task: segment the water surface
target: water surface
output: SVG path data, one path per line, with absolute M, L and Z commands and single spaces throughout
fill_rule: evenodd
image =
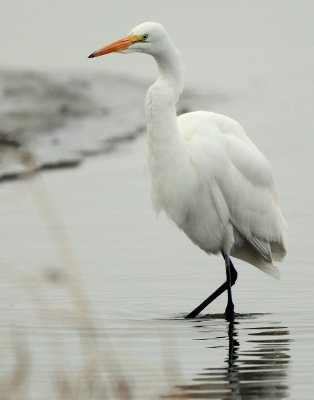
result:
M 25 398 L 55 398 L 63 387 L 80 388 L 76 398 L 84 398 L 85 378 L 92 380 L 94 389 L 100 385 L 102 395 L 93 393 L 92 398 L 102 398 L 104 391 L 113 398 L 208 398 L 226 399 L 287 398 L 310 399 L 313 391 L 313 302 L 312 295 L 313 275 L 311 267 L 310 237 L 300 215 L 288 211 L 290 226 L 290 251 L 281 268 L 281 281 L 273 280 L 253 267 L 239 261 L 235 262 L 240 275 L 233 291 L 238 316 L 232 326 L 222 317 L 226 300 L 224 296 L 207 308 L 200 319 L 186 321 L 182 317 L 225 280 L 223 260 L 218 257 L 209 257 L 198 249 L 163 216 L 156 218 L 150 206 L 148 173 L 145 167 L 146 151 L 146 137 L 135 142 L 121 147 L 118 152 L 90 160 L 78 169 L 46 172 L 35 179 L 3 184 L 0 189 L 2 230 L 1 251 L 2 276 L 1 285 L 1 341 L 12 363 L 1 364 L 2 373 L 13 367 L 15 359 L 23 356 L 30 366 L 23 384 Z M 289 186 L 294 179 L 288 172 L 281 185 Z M 79 272 L 83 281 L 66 280 Z M 22 354 L 12 350 L 12 345 L 23 349 Z M 75 270 L 67 270 L 68 262 Z M 293 196 L 285 201 L 293 203 Z
M 314 390 L 313 247 L 313 143 L 313 1 L 278 0 L 270 6 L 264 1 L 202 1 L 196 11 L 194 2 L 182 8 L 178 0 L 150 3 L 142 0 L 125 5 L 122 1 L 64 2 L 31 0 L 24 4 L 14 0 L 1 7 L 1 48 L 6 56 L 0 64 L 10 72 L 15 87 L 8 102 L 7 78 L 0 89 L 1 115 L 21 116 L 17 104 L 23 97 L 28 113 L 22 112 L 22 125 L 39 139 L 30 146 L 41 162 L 55 161 L 54 143 L 62 143 L 62 161 L 80 164 L 82 148 L 89 155 L 104 147 L 103 138 L 129 134 L 143 125 L 142 81 L 99 78 L 95 80 L 95 70 L 119 71 L 136 78 L 152 80 L 155 72 L 151 59 L 137 55 L 127 58 L 116 55 L 92 62 L 86 58 L 95 48 L 126 33 L 135 25 L 145 20 L 158 20 L 167 27 L 183 56 L 186 67 L 186 80 L 197 95 L 189 105 L 193 109 L 208 109 L 236 118 L 272 163 L 282 207 L 289 224 L 288 256 L 280 266 L 281 280 L 276 282 L 253 267 L 238 261 L 234 262 L 240 276 L 233 290 L 237 318 L 232 326 L 222 318 L 226 300 L 223 295 L 196 320 L 188 321 L 182 318 L 225 280 L 223 260 L 218 257 L 209 257 L 197 248 L 162 215 L 157 220 L 151 208 L 146 160 L 146 139 L 144 135 L 115 147 L 115 152 L 92 158 L 76 169 L 47 171 L 35 179 L 3 183 L 0 187 L 1 238 L 0 243 L 0 397 L 23 399 L 216 399 L 312 399 Z M 45 81 L 30 87 L 36 96 L 25 96 L 22 85 L 9 70 L 22 68 L 71 69 L 65 92 L 54 92 L 54 101 L 45 95 L 38 100 L 37 94 L 51 83 L 44 71 Z M 73 89 L 90 119 L 74 118 L 68 126 L 63 120 L 83 109 L 72 108 Z M 2 119 L 0 130 L 18 131 L 12 120 Z M 19 172 L 20 166 L 9 164 L 1 152 L 1 168 Z M 51 116 L 57 114 L 52 123 L 54 130 L 42 132 Z M 106 120 L 108 107 L 115 111 L 111 120 Z M 65 83 L 64 75 L 57 73 L 57 81 Z M 72 81 L 72 71 L 81 68 Z

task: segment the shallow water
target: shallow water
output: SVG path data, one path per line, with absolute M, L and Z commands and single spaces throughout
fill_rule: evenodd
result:
M 234 262 L 240 276 L 233 290 L 237 318 L 232 326 L 221 317 L 227 300 L 224 295 L 206 309 L 201 318 L 192 321 L 182 318 L 225 280 L 222 258 L 205 255 L 162 215 L 157 220 L 150 205 L 145 136 L 118 146 L 115 152 L 89 159 L 78 168 L 41 173 L 36 179 L 3 183 L 0 187 L 1 238 L 0 243 L 0 397 L 22 399 L 197 399 L 312 399 L 314 390 L 314 307 L 313 294 L 314 274 L 312 254 L 314 232 L 313 147 L 313 68 L 313 1 L 278 1 L 270 7 L 263 1 L 233 1 L 204 2 L 196 13 L 194 4 L 187 5 L 178 18 L 179 1 L 151 3 L 141 1 L 130 3 L 128 11 L 121 14 L 122 3 L 107 1 L 110 13 L 104 12 L 104 1 L 95 0 L 92 7 L 76 1 L 76 18 L 72 19 L 73 3 L 62 4 L 62 13 L 53 0 L 43 6 L 36 0 L 18 6 L 12 1 L 3 9 L 2 40 L 5 55 L 0 68 L 82 68 L 69 83 L 79 85 L 79 93 L 88 97 L 89 121 L 77 118 L 69 124 L 62 123 L 73 114 L 72 106 L 62 107 L 66 96 L 57 91 L 55 101 L 22 96 L 27 106 L 49 108 L 48 114 L 37 113 L 29 122 L 31 134 L 39 127 L 39 141 L 32 142 L 31 149 L 43 157 L 38 161 L 70 161 L 81 162 L 82 153 L 93 154 L 104 145 L 103 138 L 128 134 L 143 125 L 142 95 L 137 91 L 142 84 L 135 80 L 127 85 L 114 76 L 110 81 L 95 80 L 95 70 L 119 71 L 137 78 L 151 80 L 155 71 L 150 59 L 136 55 L 127 58 L 116 56 L 91 63 L 85 56 L 98 46 L 119 36 L 141 21 L 155 19 L 166 25 L 185 59 L 187 87 L 193 85 L 194 93 L 206 95 L 193 98 L 192 109 L 208 109 L 235 117 L 272 163 L 283 210 L 289 224 L 288 256 L 280 266 L 281 280 L 276 282 L 255 268 L 238 261 Z M 2 114 L 18 111 L 19 97 L 4 97 L 8 81 L 5 75 L 1 88 Z M 60 127 L 42 136 L 42 121 L 59 110 Z M 95 118 L 101 111 L 114 110 L 113 119 Z M 19 172 L 21 168 L 2 159 L 2 167 Z M 19 38 L 19 52 L 7 37 Z M 11 118 L 7 127 L 12 134 L 17 130 Z M 17 87 L 13 93 L 21 93 L 21 86 L 11 73 Z M 59 143 L 62 153 L 55 152 L 52 144 Z M 63 82 L 65 75 L 53 72 Z M 41 81 L 34 92 L 45 87 Z M 93 92 L 83 85 L 90 82 Z
M 311 399 L 314 387 L 313 377 L 313 270 L 311 266 L 310 228 L 304 221 L 312 219 L 312 210 L 293 213 L 296 201 L 287 189 L 295 178 L 282 170 L 281 184 L 289 206 L 286 214 L 290 224 L 290 243 L 288 256 L 280 268 L 282 277 L 280 281 L 273 280 L 256 269 L 239 261 L 234 262 L 240 275 L 233 291 L 237 315 L 235 323 L 231 327 L 222 316 L 226 300 L 224 296 L 205 310 L 202 317 L 190 322 L 182 317 L 224 281 L 224 268 L 222 259 L 205 255 L 197 248 L 163 216 L 156 218 L 150 206 L 148 173 L 145 167 L 146 139 L 142 138 L 134 143 L 122 146 L 118 152 L 90 160 L 78 169 L 45 172 L 35 179 L 3 184 L 0 189 L 2 237 L 0 246 L 2 270 L 1 287 L 1 317 L 0 321 L 1 343 L 12 363 L 1 364 L 1 375 L 8 372 L 19 352 L 11 352 L 19 342 L 31 367 L 23 386 L 23 398 L 54 398 L 64 386 L 64 375 L 72 386 L 81 388 L 74 398 L 104 398 L 83 394 L 82 383 L 86 377 L 100 380 L 110 398 L 124 398 L 149 399 L 153 398 L 224 399 L 286 398 Z M 70 280 L 60 266 L 71 263 L 75 274 L 79 265 L 83 284 Z M 102 366 L 90 370 L 90 364 L 97 366 L 101 359 Z

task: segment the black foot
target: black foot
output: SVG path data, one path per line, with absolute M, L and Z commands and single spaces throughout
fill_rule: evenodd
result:
M 229 322 L 233 322 L 235 317 L 234 309 L 234 305 L 231 303 L 232 304 L 228 304 L 225 311 L 225 319 Z
M 228 281 L 227 281 L 223 284 L 203 302 L 191 312 L 185 316 L 186 319 L 190 319 L 194 318 L 207 306 L 230 287 Z M 230 270 L 231 278 L 230 276 L 231 286 L 233 286 L 234 285 L 237 279 L 238 274 L 231 261 L 230 259 Z M 233 309 L 231 314 L 229 311 L 228 315 L 234 314 Z M 230 319 L 225 318 L 229 321 L 233 321 L 234 319 L 235 318 L 229 320 Z M 227 308 L 226 310 L 226 316 L 227 314 Z
M 204 301 L 197 307 L 191 312 L 185 316 L 185 319 L 190 319 L 194 318 L 209 304 L 225 291 L 228 289 L 228 283 L 226 282 L 222 285 Z

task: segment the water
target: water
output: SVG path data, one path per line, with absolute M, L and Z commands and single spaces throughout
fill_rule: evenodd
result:
M 236 323 L 228 325 L 228 333 L 225 332 L 218 337 L 216 332 L 212 334 L 217 323 L 208 324 L 201 321 L 194 325 L 195 330 L 199 331 L 196 340 L 205 341 L 206 345 L 204 350 L 213 353 L 219 347 L 223 348 L 225 355 L 220 364 L 216 366 L 211 363 L 206 364 L 193 377 L 191 383 L 177 386 L 174 394 L 164 397 L 168 398 L 204 398 L 209 399 L 264 398 L 287 398 L 289 392 L 288 373 L 290 361 L 290 345 L 289 330 L 284 326 L 274 323 L 266 323 L 261 315 L 239 315 Z M 241 347 L 241 343 L 245 345 L 243 350 Z M 260 320 L 253 322 L 252 318 Z
M 232 327 L 222 317 L 226 300 L 223 296 L 205 310 L 201 318 L 189 322 L 182 317 L 225 280 L 222 258 L 206 256 L 162 216 L 156 219 L 150 205 L 148 172 L 145 166 L 147 138 L 143 137 L 134 143 L 123 145 L 117 152 L 91 159 L 78 169 L 44 172 L 39 180 L 5 183 L 0 187 L 2 229 L 1 252 L 2 275 L 1 284 L 1 341 L 8 354 L 7 360 L 12 359 L 12 343 L 25 349 L 31 369 L 24 384 L 23 398 L 52 398 L 65 386 L 62 376 L 66 374 L 69 387 L 80 387 L 81 397 L 76 393 L 77 398 L 84 398 L 82 383 L 90 373 L 90 361 L 97 366 L 100 359 L 105 365 L 95 368 L 93 376 L 101 381 L 112 398 L 149 398 L 213 398 L 222 399 L 287 398 L 310 399 L 313 391 L 313 301 L 312 297 L 313 277 L 311 266 L 310 235 L 305 233 L 304 214 L 311 220 L 311 209 L 301 214 L 288 212 L 290 227 L 290 251 L 281 268 L 282 280 L 273 280 L 256 269 L 238 261 L 239 278 L 233 290 L 238 315 Z M 84 290 L 67 280 L 58 268 L 68 260 L 80 268 Z M 281 185 L 288 189 L 295 178 L 288 171 Z M 1 363 L 2 374 L 9 366 Z M 89 321 L 80 319 L 86 311 Z M 285 201 L 295 203 L 292 195 Z
M 69 125 L 63 121 L 68 114 L 61 113 L 61 128 L 40 137 L 43 142 L 55 136 L 66 144 L 62 159 L 81 162 L 83 153 L 94 154 L 105 137 L 129 135 L 130 121 L 133 129 L 142 127 L 141 82 L 126 80 L 119 85 L 115 76 L 111 82 L 110 93 L 95 81 L 94 68 L 127 73 L 133 77 L 151 79 L 154 72 L 151 61 L 144 57 L 115 57 L 92 64 L 84 57 L 104 42 L 122 35 L 141 20 L 158 19 L 169 28 L 185 59 L 187 83 L 197 95 L 189 104 L 193 109 L 210 109 L 236 118 L 271 161 L 283 210 L 289 224 L 288 256 L 280 266 L 282 280 L 276 281 L 240 261 L 234 262 L 240 276 L 233 290 L 237 316 L 232 326 L 221 317 L 227 300 L 223 295 L 196 320 L 188 321 L 182 318 L 225 280 L 222 259 L 205 255 L 162 215 L 157 220 L 150 205 L 145 136 L 139 133 L 134 141 L 123 141 L 110 153 L 91 158 L 77 168 L 46 171 L 35 179 L 1 183 L 0 187 L 1 253 L 0 305 L 0 386 L 1 396 L 22 399 L 152 399 L 156 398 L 219 399 L 313 399 L 314 322 L 312 249 L 313 245 L 313 100 L 313 48 L 312 2 L 278 1 L 269 8 L 263 1 L 219 2 L 202 2 L 201 13 L 195 13 L 195 4 L 187 5 L 180 15 L 183 23 L 177 24 L 178 0 L 150 5 L 140 0 L 122 14 L 120 2 L 106 2 L 111 11 L 102 17 L 105 2 L 97 0 L 87 8 L 80 2 L 62 4 L 62 13 L 55 2 L 27 2 L 26 9 L 12 1 L 2 8 L 4 34 L 0 35 L 1 47 L 6 55 L 1 67 L 53 68 L 81 68 L 72 81 L 72 71 L 67 82 L 91 82 L 93 90 L 79 89 L 89 118 L 75 118 Z M 123 109 L 129 98 L 123 96 L 124 83 L 133 97 L 134 119 L 119 120 L 120 110 L 109 120 L 98 115 L 103 106 Z M 43 163 L 55 157 L 49 146 L 36 142 L 29 147 L 32 151 L 40 149 Z M 1 89 L 2 115 L 10 104 Z M 76 13 L 69 31 L 69 18 L 75 5 Z M 12 28 L 19 44 L 11 45 Z M 55 74 L 62 82 L 65 75 Z M 26 105 L 38 106 L 37 100 Z M 209 47 L 204 51 L 204 39 Z

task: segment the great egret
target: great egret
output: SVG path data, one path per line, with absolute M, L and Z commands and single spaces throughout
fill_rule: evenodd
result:
M 101 48 L 90 55 L 91 58 L 114 52 L 126 53 L 137 52 L 152 55 L 158 66 L 158 79 L 148 90 L 146 98 L 146 115 L 148 139 L 149 162 L 152 185 L 152 196 L 155 209 L 164 211 L 193 242 L 208 254 L 222 253 L 225 262 L 227 281 L 199 306 L 185 317 L 192 318 L 196 316 L 212 301 L 227 289 L 228 301 L 225 313 L 226 320 L 230 321 L 234 319 L 234 308 L 231 289 L 237 278 L 237 273 L 229 256 L 244 260 L 272 276 L 278 278 L 280 272 L 272 265 L 272 260 L 281 261 L 285 255 L 285 222 L 278 204 L 271 167 L 268 161 L 248 137 L 241 126 L 234 120 L 226 116 L 204 111 L 190 112 L 177 117 L 176 112 L 176 105 L 183 88 L 183 65 L 180 54 L 163 26 L 157 23 L 145 22 L 132 29 L 129 35 Z

